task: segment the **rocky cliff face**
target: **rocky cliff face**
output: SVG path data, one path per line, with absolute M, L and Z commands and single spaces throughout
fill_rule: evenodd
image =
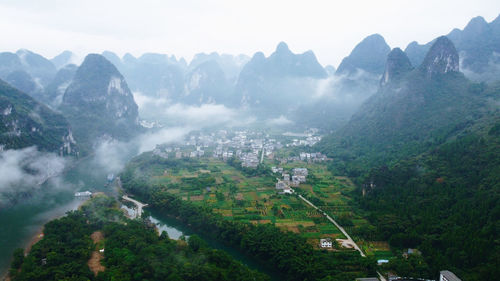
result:
M 231 86 L 222 69 L 216 61 L 212 60 L 209 60 L 200 64 L 187 74 L 186 78 L 184 95 L 182 99 L 184 103 L 191 104 L 216 103 L 224 104 L 229 97 Z
M 28 95 L 0 80 L 0 150 L 7 149 L 17 149 L 32 146 L 37 146 L 40 150 L 60 153 L 61 155 L 76 154 L 78 150 L 75 148 L 76 142 L 72 134 L 69 123 L 62 115 L 54 112 Z
M 500 36 L 500 16 L 488 24 L 482 17 L 476 17 L 470 20 L 463 30 L 456 28 L 451 31 L 447 36 L 455 46 L 460 58 L 460 66 L 466 74 L 470 74 L 474 73 L 478 75 L 468 75 L 475 80 L 497 80 L 500 67 Z M 410 43 L 405 50 L 413 65 L 418 66 L 423 62 L 425 55 L 430 49 L 437 39 L 435 39 L 427 43 L 421 45 L 416 42 Z
M 423 71 L 427 74 L 427 77 L 431 77 L 437 74 L 444 74 L 450 72 L 459 72 L 459 56 L 457 51 L 453 43 L 446 37 L 442 35 L 442 37 L 437 38 L 435 42 L 427 54 L 420 68 Z
M 381 85 L 389 84 L 388 83 L 400 78 L 405 74 L 412 70 L 412 66 L 408 58 L 404 52 L 399 48 L 394 48 L 389 54 L 387 60 L 384 74 L 381 81 Z
M 113 138 L 124 139 L 128 138 L 135 134 L 139 130 L 138 117 L 138 108 L 125 80 L 116 67 L 102 56 L 95 54 L 89 54 L 78 69 L 71 83 L 65 91 L 61 105 L 61 109 L 71 123 L 77 138 L 82 139 L 86 144 L 90 144 L 96 141 L 99 137 L 108 136 Z

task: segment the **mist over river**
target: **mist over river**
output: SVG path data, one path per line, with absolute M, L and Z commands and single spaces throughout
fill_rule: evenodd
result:
M 87 158 L 80 160 L 73 168 L 69 169 L 59 176 L 48 180 L 28 198 L 22 199 L 15 205 L 0 210 L 0 276 L 5 275 L 9 267 L 13 251 L 17 248 L 25 248 L 33 238 L 41 229 L 45 223 L 55 218 L 63 216 L 67 211 L 74 210 L 82 203 L 82 199 L 74 198 L 74 192 L 88 190 L 92 192 L 102 191 L 112 196 L 116 191 L 109 187 L 105 186 L 107 182 L 107 171 L 104 169 L 100 169 L 95 166 L 95 158 L 92 156 Z

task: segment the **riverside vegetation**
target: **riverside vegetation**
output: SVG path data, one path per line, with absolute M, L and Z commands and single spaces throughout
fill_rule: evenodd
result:
M 25 258 L 21 249 L 16 251 L 10 272 L 11 280 L 269 280 L 268 276 L 250 269 L 234 259 L 223 251 L 211 249 L 196 235 L 191 235 L 187 241 L 181 240 L 177 241 L 169 239 L 164 231 L 160 236 L 152 225 L 140 220 L 130 220 L 125 217 L 114 199 L 104 196 L 99 196 L 84 204 L 80 210 L 67 213 L 65 217 L 51 221 L 45 225 L 43 239 L 35 245 Z M 105 269 L 96 275 L 91 272 L 87 263 L 91 257 L 91 253 L 100 249 L 105 249 L 101 262 Z M 105 239 L 94 245 L 90 234 L 101 230 Z

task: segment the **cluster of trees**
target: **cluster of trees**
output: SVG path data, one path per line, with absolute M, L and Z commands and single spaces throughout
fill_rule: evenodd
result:
M 10 272 L 12 280 L 31 280 L 35 281 L 56 280 L 88 280 L 94 277 L 87 264 L 93 248 L 93 244 L 90 235 L 92 231 L 91 225 L 87 224 L 86 219 L 81 212 L 77 212 L 73 211 L 68 213 L 65 217 L 47 223 L 44 228 L 44 238 L 33 246 L 28 256 L 23 259 L 18 255 L 20 251 L 16 251 L 17 254 L 12 265 Z
M 67 213 L 65 217 L 51 221 L 45 225 L 44 232 L 45 236 L 41 241 L 34 245 L 29 254 L 25 257 L 22 249 L 16 250 L 10 272 L 11 280 L 183 280 L 270 280 L 268 276 L 248 268 L 223 251 L 211 249 L 196 235 L 190 237 L 188 242 L 171 240 L 165 232 L 159 236 L 154 228 L 146 222 L 138 220 L 134 221 L 126 219 L 116 208 L 116 200 L 103 196 L 93 199 L 80 210 Z M 89 269 L 88 262 L 96 246 L 90 237 L 93 232 L 98 230 L 102 231 L 104 235 L 104 258 L 100 262 L 107 269 L 96 276 Z
M 359 187 L 355 195 L 360 207 L 367 211 L 370 221 L 378 228 L 369 237 L 362 233 L 356 233 L 370 240 L 388 240 L 399 256 L 402 248 L 417 247 L 424 255 L 416 262 L 404 259 L 394 260 L 392 269 L 403 275 L 411 271 L 423 277 L 435 278 L 439 270 L 450 269 L 466 280 L 494 280 L 499 273 L 499 257 L 500 167 L 500 116 L 499 103 L 500 83 L 490 85 L 470 83 L 459 74 L 452 74 L 427 83 L 420 79 L 409 81 L 406 99 L 404 93 L 395 92 L 394 100 L 399 102 L 399 106 L 388 106 L 392 101 L 379 93 L 379 102 L 358 115 L 342 132 L 324 139 L 320 146 L 323 151 L 336 159 L 330 163 L 330 169 L 334 174 L 348 175 Z M 426 104 L 413 104 L 418 95 Z M 361 188 L 365 188 L 369 192 L 362 198 Z
M 164 231 L 160 237 L 152 228 L 139 221 L 130 221 L 126 225 L 115 223 L 107 224 L 104 228 L 104 234 L 106 238 L 104 263 L 107 269 L 98 275 L 98 280 L 226 280 L 269 280 L 268 276 L 248 268 L 235 260 L 228 254 L 222 251 L 209 248 L 197 235 L 190 236 L 187 244 L 183 241 L 170 240 Z
M 450 269 L 466 280 L 494 280 L 500 273 L 498 265 L 500 261 L 500 245 L 497 240 L 500 235 L 500 132 L 500 123 L 495 123 L 486 135 L 470 135 L 445 144 L 422 156 L 398 162 L 392 166 L 383 166 L 372 170 L 365 179 L 374 183 L 376 187 L 368 193 L 365 198 L 360 198 L 360 205 L 370 212 L 370 220 L 378 227 L 378 238 L 388 240 L 392 246 L 398 249 L 407 248 L 417 248 L 422 251 L 424 259 L 420 261 L 420 272 L 426 272 L 425 277 L 435 277 L 439 270 Z M 401 261 L 395 261 L 395 269 L 410 268 L 401 265 Z
M 207 207 L 194 205 L 177 197 L 158 187 L 148 184 L 139 178 L 134 177 L 134 169 L 127 169 L 121 176 L 124 188 L 142 198 L 163 215 L 175 218 L 196 231 L 238 250 L 272 270 L 279 273 L 286 280 L 352 280 L 357 277 L 361 277 L 375 274 L 375 261 L 369 258 L 361 258 L 357 252 L 331 252 L 314 250 L 312 246 L 297 234 L 289 232 L 284 232 L 272 224 L 256 225 L 226 220 L 218 214 L 213 213 L 211 209 Z

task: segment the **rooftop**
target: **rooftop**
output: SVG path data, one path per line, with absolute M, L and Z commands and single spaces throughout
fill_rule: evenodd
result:
M 462 280 L 455 275 L 455 274 L 450 271 L 446 270 L 440 272 L 440 280 L 449 281 L 460 281 Z M 442 278 L 444 277 L 445 279 Z

